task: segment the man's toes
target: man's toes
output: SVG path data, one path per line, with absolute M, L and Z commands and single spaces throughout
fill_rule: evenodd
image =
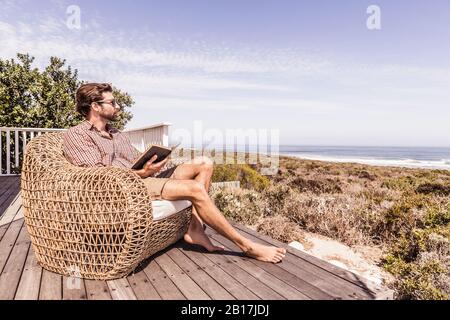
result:
M 276 256 L 272 259 L 273 264 L 274 263 L 279 263 L 277 262 L 281 261 L 281 258 L 280 258 Z

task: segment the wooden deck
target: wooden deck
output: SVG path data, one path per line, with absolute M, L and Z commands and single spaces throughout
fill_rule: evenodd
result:
M 348 299 L 392 299 L 392 293 L 384 288 L 380 288 L 353 274 L 241 226 L 235 226 L 246 236 L 261 243 L 281 245 L 287 248 L 288 253 L 283 262 L 276 265 L 246 258 L 237 249 L 235 245 L 209 228 L 207 230 L 215 243 L 225 246 L 227 250 L 223 253 L 207 253 L 200 249 L 186 244 L 181 241 L 147 260 L 132 274 L 125 278 L 111 281 L 98 281 L 68 278 L 43 269 L 37 264 L 24 222 L 19 191 L 19 177 L 0 177 L 0 300 L 25 299 L 35 300 L 98 299 L 106 300 L 115 299 L 149 299 L 156 300 L 165 299 L 210 300 L 271 300 Z

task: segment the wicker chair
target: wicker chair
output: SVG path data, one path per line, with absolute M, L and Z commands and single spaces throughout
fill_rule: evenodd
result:
M 23 202 L 25 221 L 38 262 L 45 269 L 68 276 L 76 276 L 89 279 L 105 280 L 123 277 L 132 272 L 141 261 L 179 240 L 186 231 L 190 221 L 192 206 L 167 218 L 157 221 L 153 220 L 151 200 L 140 177 L 128 169 L 112 168 L 85 168 L 74 166 L 65 159 L 62 149 L 62 133 L 49 133 L 35 138 L 27 145 L 22 167 L 21 182 L 21 194 Z

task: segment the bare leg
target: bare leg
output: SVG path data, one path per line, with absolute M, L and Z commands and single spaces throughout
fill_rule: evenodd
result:
M 162 192 L 162 198 L 168 200 L 190 200 L 193 204 L 197 212 L 204 222 L 222 235 L 234 242 L 245 254 L 258 260 L 277 263 L 282 260 L 286 252 L 285 248 L 279 248 L 270 246 L 266 246 L 253 242 L 246 238 L 236 231 L 217 208 L 209 197 L 207 192 L 202 184 L 193 180 L 180 180 L 172 179 L 167 182 Z
M 174 172 L 171 178 L 185 180 L 192 179 L 197 181 L 204 185 L 206 191 L 208 192 L 210 188 L 211 183 L 211 179 L 213 172 L 213 164 L 212 160 L 206 157 L 200 156 L 202 157 L 197 157 L 190 161 L 184 163 L 178 166 Z M 196 212 L 195 208 L 193 208 L 193 212 L 198 222 L 202 223 L 201 219 Z
M 212 161 L 208 158 L 204 157 L 198 157 L 190 161 L 182 164 L 176 168 L 171 178 L 181 180 L 192 179 L 202 184 L 207 191 L 209 190 L 213 169 Z M 224 249 L 222 246 L 214 246 L 204 231 L 203 221 L 198 214 L 194 205 L 193 207 L 191 221 L 188 230 L 184 236 L 184 240 L 189 243 L 201 245 L 209 251 L 219 251 Z

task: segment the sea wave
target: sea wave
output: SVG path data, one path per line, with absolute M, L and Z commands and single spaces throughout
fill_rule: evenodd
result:
M 350 157 L 338 157 L 319 155 L 304 154 L 294 153 L 283 153 L 280 155 L 292 156 L 304 159 L 313 160 L 336 162 L 343 163 L 356 163 L 372 165 L 377 166 L 388 166 L 399 167 L 416 168 L 439 169 L 450 170 L 450 159 L 432 160 L 403 159 L 378 159 Z

